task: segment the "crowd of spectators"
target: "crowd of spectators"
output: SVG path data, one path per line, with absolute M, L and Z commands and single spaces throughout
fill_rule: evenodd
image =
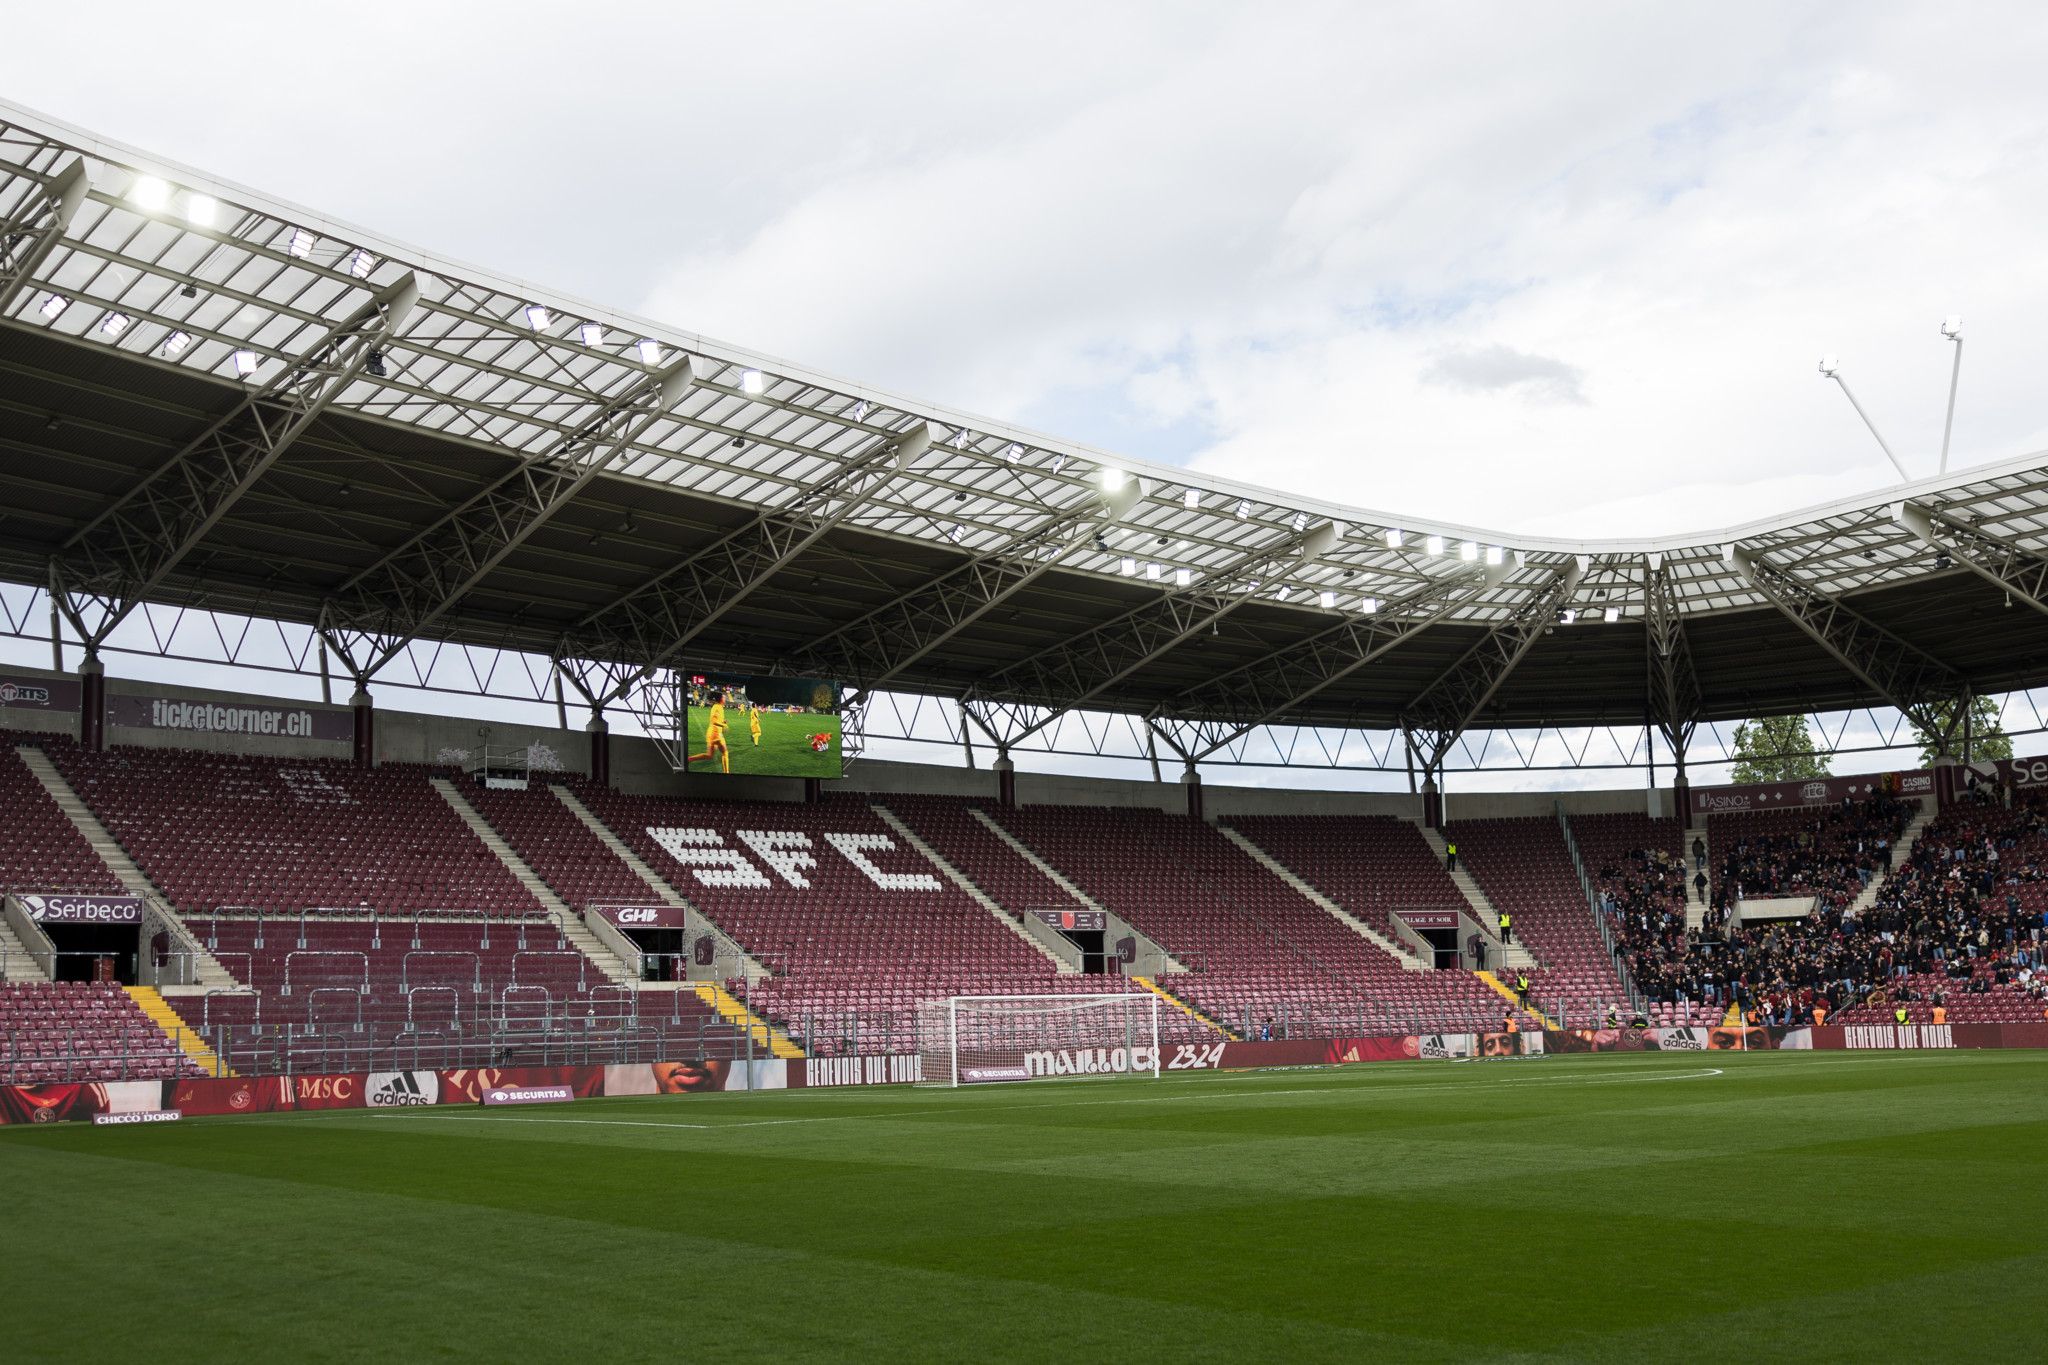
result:
M 1872 879 L 1892 870 L 1893 850 L 1914 812 L 1911 803 L 1892 797 L 1876 797 L 1862 801 L 1848 800 L 1819 808 L 1735 813 L 1718 817 L 1714 851 L 1719 863 L 1711 878 L 1714 903 L 1723 906 L 1749 898 L 1814 896 L 1837 907 L 1848 906 Z
M 1685 925 L 1686 865 L 1665 850 L 1639 850 L 1598 870 L 1603 904 L 1639 991 L 1653 1001 L 1738 1005 L 1758 1023 L 1805 1024 L 1850 1008 L 1918 1002 L 1946 1007 L 1951 995 L 1979 995 L 2010 986 L 2048 1007 L 2048 978 L 2042 954 L 2048 931 L 2048 887 L 2029 889 L 2048 880 L 2048 798 L 1987 787 L 1970 793 L 1926 828 L 1865 910 L 1851 914 L 1855 893 L 1872 876 L 1881 875 L 1912 807 L 1886 799 L 1834 807 L 1803 828 L 1810 839 L 1747 835 L 1731 849 L 1723 869 L 1739 879 L 1747 870 L 1768 869 L 1766 885 L 1811 887 L 1818 899 L 1805 918 L 1740 924 L 1730 912 L 1737 895 L 1718 896 L 1697 930 Z

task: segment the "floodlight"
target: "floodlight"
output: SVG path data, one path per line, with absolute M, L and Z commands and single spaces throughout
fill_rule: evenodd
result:
M 117 337 L 123 333 L 133 320 L 127 315 L 116 312 L 109 312 L 102 321 L 100 330 L 105 334 L 111 337 Z
M 359 279 L 368 279 L 374 269 L 375 258 L 365 250 L 358 248 L 350 256 L 348 265 L 349 273 Z
M 1949 315 L 1943 321 L 1940 328 L 1940 333 L 1944 338 L 1954 341 L 1959 341 L 1962 336 L 1962 319 L 1960 315 Z
M 1485 563 L 1490 567 L 1502 566 L 1504 560 L 1504 552 L 1501 546 L 1488 546 L 1485 551 Z
M 1023 448 L 1018 444 L 1013 443 L 1006 448 L 1004 455 L 1006 462 L 1013 464 L 1020 462 L 1023 454 Z
M 1520 550 L 1515 550 L 1514 555 L 1515 563 L 1517 568 L 1526 567 L 1527 559 L 1527 552 Z
M 1619 608 L 1611 605 L 1606 607 L 1603 614 L 1604 620 L 1607 624 L 1615 624 L 1620 618 L 1620 613 Z
M 1191 570 L 1185 567 L 1177 567 L 1174 572 L 1175 585 L 1183 589 L 1191 585 L 1192 578 Z
M 1837 376 L 1839 368 L 1839 361 L 1837 356 L 1833 354 L 1824 354 L 1820 359 L 1818 365 L 1819 373 L 1824 377 L 1833 378 Z
M 305 259 L 310 257 L 315 241 L 314 236 L 303 228 L 294 228 L 288 243 L 288 254 L 295 259 Z
M 1319 595 L 1320 605 L 1325 609 L 1333 609 L 1335 602 L 1335 592 L 1329 589 L 1323 589 Z
M 1426 541 L 1426 550 L 1429 555 L 1438 556 L 1444 553 L 1445 540 L 1441 535 L 1430 535 Z
M 663 348 L 657 340 L 644 338 L 638 341 L 637 346 L 640 357 L 644 363 L 652 365 L 658 364 L 662 358 Z
M 183 352 L 189 345 L 192 339 L 189 333 L 182 331 L 174 331 L 168 335 L 163 344 L 163 352 L 167 357 L 174 358 Z
M 1197 510 L 1200 505 L 1200 491 L 1193 487 L 1188 487 L 1184 492 L 1183 503 L 1186 510 Z
M 548 309 L 542 305 L 534 304 L 526 307 L 524 311 L 526 320 L 531 328 L 536 331 L 545 331 L 550 325 L 551 317 Z
M 164 181 L 152 176 L 139 176 L 131 186 L 130 197 L 135 203 L 146 211 L 155 212 L 161 211 L 168 205 L 171 195 L 171 187 Z
M 758 396 L 765 392 L 766 382 L 765 375 L 757 369 L 749 369 L 742 372 L 740 379 L 740 387 L 743 392 L 751 396 Z
M 584 346 L 594 348 L 603 346 L 605 338 L 605 332 L 602 325 L 594 322 L 587 322 L 580 325 L 579 330 L 579 339 Z
M 1463 562 L 1477 562 L 1479 558 L 1479 547 L 1476 542 L 1465 541 L 1460 544 L 1459 556 Z
M 46 297 L 44 301 L 40 306 L 39 311 L 44 318 L 53 320 L 63 313 L 69 304 L 69 300 L 61 296 L 53 294 Z
M 1161 566 L 1155 562 L 1147 562 L 1145 569 L 1145 577 L 1151 581 L 1158 581 L 1161 576 Z
M 1568 625 L 1573 624 L 1578 616 L 1576 610 L 1569 608 L 1560 608 L 1556 614 L 1556 619 L 1559 624 Z
M 1121 559 L 1120 568 L 1124 576 L 1135 576 L 1137 571 L 1136 562 L 1133 557 L 1126 556 Z
M 853 411 L 853 421 L 858 422 L 864 422 L 869 412 L 869 403 L 865 400 L 858 400 L 855 405 Z
M 1380 599 L 1372 597 L 1362 598 L 1360 605 L 1361 614 L 1369 615 L 1376 614 L 1380 606 Z
M 1403 532 L 1398 528 L 1387 528 L 1384 534 L 1385 546 L 1390 549 L 1400 549 L 1404 541 Z
M 1061 473 L 1068 457 L 1063 453 L 1056 453 L 1051 466 L 1051 473 L 1057 476 Z
M 1291 589 L 1290 585 L 1282 584 L 1277 591 L 1277 598 L 1281 601 L 1287 601 L 1291 594 Z
M 233 364 L 238 373 L 245 378 L 253 375 L 259 365 L 259 358 L 253 351 L 239 350 L 233 353 Z
M 219 202 L 211 196 L 199 194 L 187 194 L 185 214 L 188 222 L 195 226 L 206 228 L 211 228 L 217 224 L 219 213 Z
M 1127 475 L 1122 469 L 1112 466 L 1103 466 L 1100 475 L 1100 481 L 1105 491 L 1112 492 L 1119 491 L 1126 485 Z
M 1248 501 L 1241 499 L 1237 502 L 1235 509 L 1235 514 L 1239 520 L 1248 518 L 1250 509 Z

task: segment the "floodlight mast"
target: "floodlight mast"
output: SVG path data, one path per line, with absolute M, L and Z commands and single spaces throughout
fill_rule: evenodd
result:
M 1824 377 L 1832 379 L 1838 384 L 1885 454 L 1900 474 L 1902 480 L 1909 480 L 1910 476 L 1902 463 L 1885 440 L 1839 373 L 1839 364 L 1836 357 L 1832 354 L 1821 357 L 1819 364 L 1819 373 Z
M 1950 389 L 1948 399 L 1940 458 L 1940 473 L 1946 473 L 1949 458 L 1950 442 L 1963 347 L 1962 318 L 1958 315 L 1951 315 L 1943 320 L 1940 330 L 1942 336 L 1954 343 L 1954 356 Z

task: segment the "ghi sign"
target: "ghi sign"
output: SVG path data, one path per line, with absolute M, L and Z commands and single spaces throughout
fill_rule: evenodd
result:
M 685 929 L 685 911 L 681 906 L 658 905 L 591 905 L 590 911 L 621 929 Z

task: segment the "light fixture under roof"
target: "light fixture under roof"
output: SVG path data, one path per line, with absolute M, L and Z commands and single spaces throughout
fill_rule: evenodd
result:
M 1123 488 L 1127 480 L 1126 471 L 1113 466 L 1104 466 L 1100 475 L 1101 484 L 1105 491 L 1116 492 Z
M 194 193 L 188 195 L 186 200 L 185 215 L 188 222 L 196 227 L 209 228 L 216 226 L 219 216 L 219 202 L 212 196 Z
M 869 411 L 869 403 L 865 400 L 858 400 L 854 406 L 852 414 L 854 422 L 865 422 Z
M 1012 443 L 1004 450 L 1004 458 L 1008 463 L 1015 464 L 1021 461 L 1024 449 L 1018 444 Z
M 1145 577 L 1151 581 L 1157 581 L 1161 578 L 1162 566 L 1155 562 L 1147 562 L 1145 569 Z
M 1191 585 L 1192 579 L 1192 573 L 1190 569 L 1185 567 L 1177 567 L 1174 571 L 1174 578 L 1177 587 L 1185 588 Z
M 315 243 L 314 235 L 302 228 L 294 228 L 288 243 L 288 254 L 295 259 L 306 259 L 310 257 Z
M 38 310 L 45 319 L 53 320 L 62 314 L 69 305 L 69 300 L 63 296 L 52 294 L 46 297 Z
M 765 392 L 766 382 L 765 374 L 757 369 L 747 369 L 742 372 L 739 386 L 743 392 L 751 396 L 759 396 Z
M 1620 611 L 1618 607 L 1610 605 L 1606 607 L 1603 614 L 1605 623 L 1614 624 L 1620 619 Z
M 1295 532 L 1299 533 L 1306 529 L 1307 518 L 1305 513 L 1297 511 L 1291 519 L 1291 527 Z
M 1559 624 L 1570 625 L 1576 623 L 1578 612 L 1573 608 L 1562 608 L 1557 611 L 1556 619 Z
M 1403 532 L 1398 528 L 1387 528 L 1384 533 L 1384 541 L 1387 548 L 1392 549 L 1400 549 L 1404 542 Z
M 544 305 L 534 304 L 526 307 L 523 313 L 528 324 L 535 332 L 544 331 L 550 326 L 551 316 L 549 311 Z
M 132 324 L 132 318 L 127 315 L 116 312 L 109 312 L 102 320 L 99 330 L 111 337 L 118 337 Z
M 1372 597 L 1368 597 L 1361 600 L 1360 609 L 1361 613 L 1367 615 L 1376 614 L 1380 607 L 1380 599 Z
M 1460 543 L 1459 556 L 1463 562 L 1478 562 L 1480 548 L 1477 543 L 1469 540 Z
M 190 345 L 192 338 L 190 334 L 183 331 L 173 331 L 168 335 L 163 343 L 163 352 L 166 357 L 174 358 L 182 353 Z
M 1287 601 L 1291 594 L 1291 589 L 1290 585 L 1282 584 L 1277 591 L 1277 598 L 1281 601 Z
M 1429 555 L 1439 556 L 1444 553 L 1445 540 L 1441 535 L 1432 535 L 1427 537 L 1426 544 L 1426 550 Z
M 1237 503 L 1235 509 L 1235 514 L 1238 519 L 1248 519 L 1250 509 L 1248 501 L 1241 499 Z
M 1135 576 L 1137 571 L 1136 562 L 1133 557 L 1126 556 L 1121 559 L 1120 567 L 1122 573 L 1126 576 Z
M 601 324 L 593 322 L 585 322 L 579 326 L 579 339 L 584 346 L 594 348 L 604 345 L 605 331 Z
M 1188 510 L 1197 510 L 1200 505 L 1200 491 L 1193 487 L 1189 487 L 1184 490 L 1183 505 Z
M 245 378 L 253 375 L 258 366 L 259 358 L 255 352 L 247 350 L 238 350 L 233 353 L 233 364 L 238 374 Z
M 1502 547 L 1496 546 L 1487 546 L 1485 552 L 1485 563 L 1491 567 L 1501 566 L 1504 561 L 1504 552 Z
M 351 253 L 348 263 L 349 273 L 357 279 L 367 280 L 374 270 L 375 258 L 366 250 L 359 248 Z
M 149 212 L 159 212 L 169 205 L 172 188 L 164 181 L 153 176 L 138 176 L 131 187 L 130 197 L 138 206 Z
M 1325 609 L 1332 609 L 1335 604 L 1335 594 L 1333 590 L 1323 588 L 1319 595 L 1320 605 Z
M 1068 457 L 1063 453 L 1055 454 L 1051 467 L 1052 474 L 1057 475 L 1061 473 Z
M 658 341 L 648 338 L 641 338 L 637 344 L 638 353 L 643 362 L 650 365 L 658 364 L 662 357 L 662 346 Z

